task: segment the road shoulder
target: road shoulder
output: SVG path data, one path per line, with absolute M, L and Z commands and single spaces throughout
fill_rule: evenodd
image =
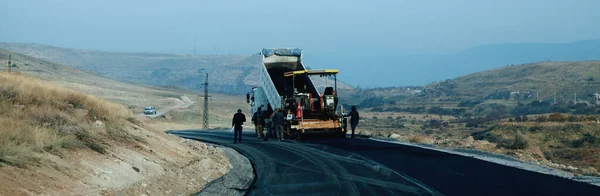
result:
M 369 138 L 375 141 L 393 143 L 410 146 L 447 153 L 462 156 L 469 157 L 485 161 L 507 166 L 529 171 L 550 175 L 590 184 L 597 186 L 600 186 L 600 177 L 586 176 L 581 177 L 575 176 L 571 173 L 557 169 L 522 161 L 515 158 L 504 155 L 496 154 L 490 152 L 486 152 L 473 149 L 455 148 L 443 148 L 432 145 L 414 144 L 416 143 L 404 142 L 395 140 L 391 140 L 387 138 Z
M 205 195 L 219 195 L 228 196 L 245 195 L 247 191 L 252 185 L 255 179 L 254 171 L 250 162 L 247 158 L 238 152 L 230 148 L 220 146 L 225 154 L 229 159 L 229 161 L 232 167 L 230 171 L 226 174 L 221 177 L 214 180 L 208 183 L 203 190 L 196 194 L 200 196 Z

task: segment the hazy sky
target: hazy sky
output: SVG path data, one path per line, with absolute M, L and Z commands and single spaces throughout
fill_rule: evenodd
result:
M 568 42 L 579 40 L 600 38 L 600 1 L 596 0 L 416 0 L 409 1 L 397 0 L 375 0 L 367 1 L 333 0 L 329 1 L 319 0 L 278 1 L 256 0 L 218 0 L 213 1 L 193 0 L 154 1 L 144 0 L 104 0 L 94 1 L 72 0 L 3 0 L 0 4 L 0 42 L 15 42 L 36 43 L 64 47 L 115 51 L 173 53 L 192 53 L 194 37 L 197 41 L 198 54 L 256 53 L 262 47 L 302 47 L 309 58 L 311 54 L 319 53 L 321 58 L 327 58 L 326 53 L 339 54 L 360 54 L 356 51 L 371 51 L 384 50 L 394 54 L 449 54 L 484 44 L 524 42 Z

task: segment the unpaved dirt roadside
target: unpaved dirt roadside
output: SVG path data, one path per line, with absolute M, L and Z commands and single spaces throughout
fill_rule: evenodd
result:
M 231 148 L 227 148 L 223 147 L 225 154 L 229 159 L 232 166 L 232 169 L 226 174 L 221 177 L 214 180 L 208 183 L 200 192 L 194 195 L 201 196 L 210 196 L 214 195 L 229 196 L 241 196 L 246 194 L 246 193 L 252 185 L 256 177 L 254 173 L 253 168 L 250 162 L 247 158 Z
M 130 124 L 126 128 L 140 142 L 130 143 L 124 143 L 117 140 L 103 140 L 107 151 L 103 154 L 88 149 L 78 150 L 65 150 L 55 154 L 40 154 L 41 160 L 40 164 L 24 167 L 18 167 L 0 164 L 0 195 L 189 195 L 199 192 L 207 183 L 228 173 L 232 167 L 222 148 L 191 140 L 183 139 L 176 136 L 165 134 L 164 130 L 156 129 L 145 123 L 140 123 L 141 125 Z
M 172 163 L 162 167 L 163 171 L 160 175 L 150 177 L 117 189 L 109 190 L 102 190 L 101 195 L 191 195 L 203 189 L 207 183 L 228 173 L 232 167 L 229 163 L 228 159 L 224 154 L 223 149 L 198 142 L 193 140 L 181 139 L 181 143 L 190 147 L 191 149 L 188 154 L 200 154 L 200 156 L 193 157 L 182 162 L 176 163 Z

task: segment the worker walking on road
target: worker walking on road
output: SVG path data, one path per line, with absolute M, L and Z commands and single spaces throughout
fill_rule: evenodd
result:
M 352 131 L 351 138 L 354 138 L 355 131 L 357 124 L 358 126 L 359 120 L 359 114 L 356 108 L 356 106 L 352 106 L 351 108 L 351 112 L 347 115 L 349 115 L 351 119 L 350 120 L 351 129 Z
M 244 114 L 243 114 L 241 109 L 238 109 L 236 114 L 234 114 L 232 121 L 232 126 L 234 130 L 234 143 L 241 143 L 243 123 L 246 122 L 246 119 Z
M 263 134 L 265 123 L 265 121 L 263 113 L 261 108 L 259 107 L 256 113 L 253 114 L 252 120 L 256 127 L 256 132 L 258 140 L 259 139 L 261 139 Z
M 274 113 L 272 118 L 272 122 L 275 128 L 275 130 L 277 137 L 280 141 L 282 141 L 284 140 L 283 127 L 285 121 L 283 113 L 281 112 L 279 108 L 277 108 Z

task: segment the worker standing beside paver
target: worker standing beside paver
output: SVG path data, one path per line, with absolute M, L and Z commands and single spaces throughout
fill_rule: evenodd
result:
M 272 119 L 272 123 L 274 124 L 277 137 L 280 141 L 283 141 L 284 139 L 283 130 L 283 126 L 285 121 L 283 113 L 281 112 L 279 108 L 277 108 L 274 113 Z
M 256 113 L 253 114 L 252 120 L 256 127 L 256 132 L 258 140 L 259 139 L 261 139 L 263 134 L 265 122 L 264 116 L 261 108 L 259 107 Z
M 273 137 L 273 127 L 272 120 L 273 110 L 270 104 L 267 104 L 267 108 L 263 113 L 263 115 L 265 119 L 265 128 L 266 132 L 264 135 L 264 140 L 267 141 L 268 139 Z
M 359 114 L 356 108 L 356 106 L 352 106 L 351 108 L 351 112 L 347 115 L 351 117 L 350 121 L 351 129 L 352 131 L 351 138 L 354 138 L 355 129 L 359 122 Z

